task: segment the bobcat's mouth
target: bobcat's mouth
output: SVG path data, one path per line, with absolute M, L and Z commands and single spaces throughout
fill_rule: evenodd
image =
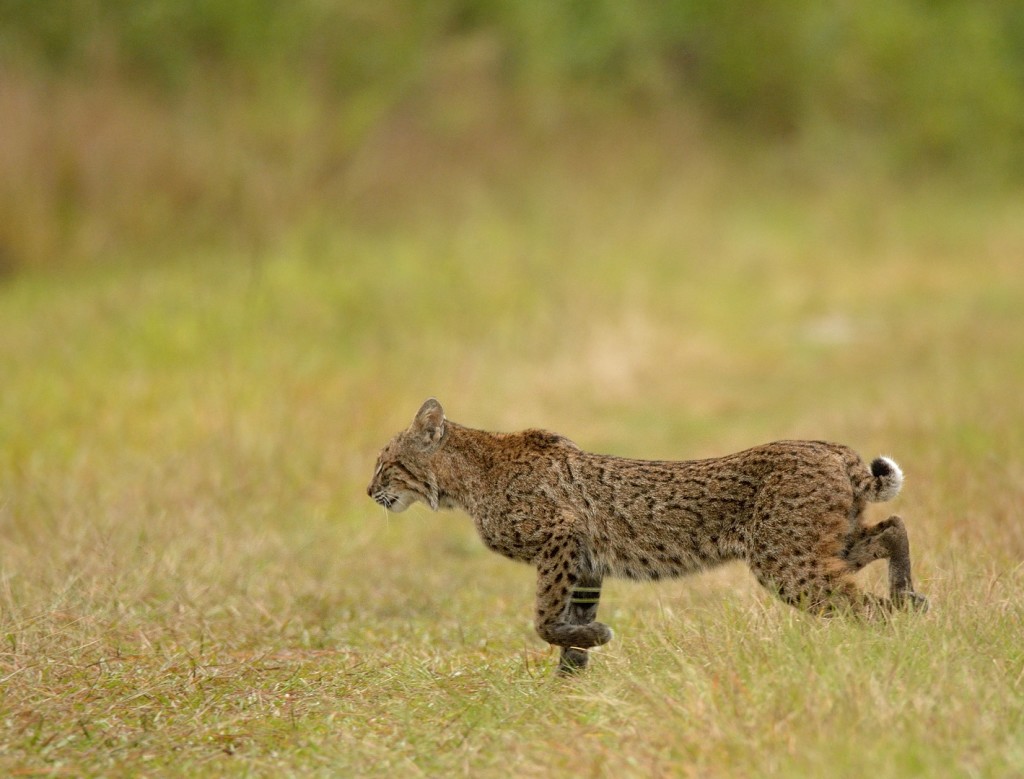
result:
M 408 508 L 408 504 L 399 496 L 393 495 L 386 492 L 382 491 L 372 495 L 373 500 L 387 510 L 398 514 Z
M 397 501 L 399 498 L 382 492 L 372 495 L 373 500 L 380 505 L 389 510 Z

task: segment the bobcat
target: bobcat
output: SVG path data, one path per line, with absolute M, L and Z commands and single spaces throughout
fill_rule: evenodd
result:
M 367 492 L 379 505 L 398 513 L 420 500 L 432 509 L 459 508 L 471 516 L 486 547 L 509 558 L 535 564 L 537 572 L 535 627 L 544 641 L 562 648 L 561 669 L 567 672 L 587 665 L 586 649 L 607 643 L 614 635 L 608 626 L 595 620 L 603 576 L 652 580 L 683 575 L 733 560 L 745 560 L 758 581 L 788 603 L 825 615 L 838 609 L 860 614 L 903 605 L 927 608 L 927 600 L 913 591 L 907 534 L 900 516 L 893 516 L 869 528 L 862 520 L 866 503 L 890 500 L 900 492 L 904 476 L 893 460 L 878 456 L 868 468 L 856 453 L 843 445 L 814 441 L 778 441 L 719 458 L 688 461 L 646 461 L 585 452 L 565 437 L 541 430 L 507 433 L 483 432 L 448 421 L 437 399 L 426 400 L 408 429 L 396 435 L 381 451 Z M 888 559 L 890 600 L 876 600 L 862 593 L 851 577 L 854 572 L 880 558 Z

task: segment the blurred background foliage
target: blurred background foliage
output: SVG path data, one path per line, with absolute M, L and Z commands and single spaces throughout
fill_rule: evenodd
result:
M 512 192 L 552 164 L 580 168 L 653 132 L 687 147 L 685 154 L 719 156 L 744 171 L 752 156 L 784 152 L 803 176 L 862 176 L 873 170 L 902 181 L 940 176 L 969 187 L 1016 187 L 1024 171 L 1024 5 L 1014 0 L 861 0 L 857 2 L 644 0 L 385 0 L 373 3 L 315 0 L 0 0 L 0 271 L 43 269 L 182 253 L 182 249 L 228 245 L 255 252 L 297 235 L 343 223 L 370 229 L 412 217 L 430 218 L 495 182 Z

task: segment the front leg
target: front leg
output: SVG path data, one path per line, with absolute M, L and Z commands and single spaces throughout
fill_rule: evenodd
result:
M 583 581 L 591 581 L 593 576 L 582 577 L 579 544 L 569 537 L 556 536 L 546 543 L 537 559 L 538 571 L 536 609 L 536 628 L 539 635 L 549 643 L 570 651 L 568 656 L 578 658 L 579 654 L 570 650 L 583 650 L 606 643 L 612 639 L 612 631 L 608 626 L 592 620 L 597 608 L 596 597 L 593 603 L 571 603 L 570 593 L 578 587 L 599 587 L 601 583 L 585 585 Z M 562 667 L 565 667 L 567 651 L 563 651 Z M 578 600 L 583 600 L 582 592 Z
M 599 574 L 581 575 L 578 583 L 571 590 L 568 611 L 568 621 L 573 624 L 584 625 L 594 622 L 597 613 L 601 591 L 601 578 Z M 575 647 L 562 647 L 558 672 L 565 675 L 584 670 L 587 666 L 589 657 L 586 649 Z

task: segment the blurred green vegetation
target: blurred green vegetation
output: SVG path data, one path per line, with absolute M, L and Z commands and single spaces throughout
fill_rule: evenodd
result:
M 600 0 L 520 1 L 514 0 L 388 0 L 379 3 L 251 0 L 0 0 L 0 214 L 0 269 L 59 266 L 145 251 L 147 257 L 225 241 L 257 249 L 318 221 L 377 220 L 437 206 L 437 188 L 457 193 L 466 180 L 500 176 L 522 179 L 541 149 L 573 150 L 581 135 L 602 135 L 607 124 L 635 121 L 638 134 L 652 115 L 702 122 L 694 153 L 708 153 L 725 138 L 730 150 L 795 149 L 802 166 L 826 175 L 867 164 L 897 177 L 947 174 L 971 183 L 1018 185 L 1024 168 L 1024 6 L 1012 0 L 866 0 L 856 3 Z

